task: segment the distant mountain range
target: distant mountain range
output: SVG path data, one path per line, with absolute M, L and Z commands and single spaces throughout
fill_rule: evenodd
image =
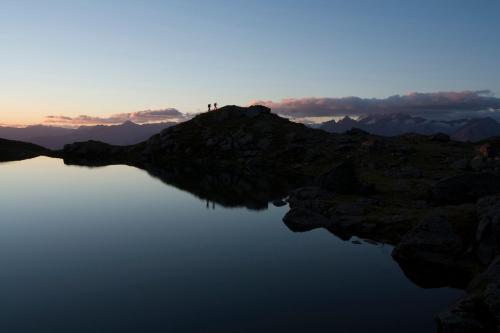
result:
M 393 136 L 405 133 L 429 134 L 438 133 L 438 132 L 448 134 L 453 139 L 459 141 L 469 141 L 473 142 L 496 136 L 500 136 L 500 124 L 495 120 L 491 118 L 462 119 L 458 120 L 433 120 L 402 114 L 388 114 L 386 115 L 373 115 L 361 118 L 357 120 L 347 117 L 337 121 L 333 120 L 323 123 L 319 128 L 332 133 L 342 133 L 353 128 L 358 128 L 363 130 L 372 134 L 387 136 Z
M 333 120 L 310 126 L 332 133 L 342 133 L 353 128 L 358 128 L 372 134 L 387 136 L 393 136 L 408 133 L 414 133 L 427 135 L 440 132 L 447 134 L 453 139 L 459 141 L 469 141 L 474 142 L 500 135 L 500 123 L 491 118 L 483 118 L 452 120 L 431 120 L 420 117 L 416 117 L 404 114 L 388 114 L 386 115 L 374 115 L 363 117 L 357 120 L 347 117 L 337 121 Z M 120 125 L 108 125 L 82 126 L 75 129 L 41 125 L 37 125 L 20 128 L 0 126 L 0 138 L 33 143 L 49 149 L 62 149 L 67 144 L 92 140 L 103 142 L 109 144 L 122 146 L 136 144 L 144 141 L 166 128 L 176 125 L 177 123 L 170 122 L 139 125 L 128 121 Z
M 0 127 L 0 138 L 28 142 L 52 149 L 61 149 L 67 144 L 84 141 L 93 140 L 99 141 L 115 145 L 129 145 L 138 143 L 146 140 L 153 135 L 158 133 L 162 130 L 176 124 L 167 122 L 163 123 L 145 124 L 141 125 L 128 121 L 120 125 L 115 125 L 107 126 L 103 125 L 91 126 L 84 126 L 74 129 L 40 125 L 30 126 L 24 128 Z

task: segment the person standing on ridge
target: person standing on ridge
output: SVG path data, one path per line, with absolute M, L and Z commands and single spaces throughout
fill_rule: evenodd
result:
M 208 104 L 208 111 L 211 111 L 211 104 Z
M 215 101 L 214 106 L 214 110 L 217 110 L 217 104 Z

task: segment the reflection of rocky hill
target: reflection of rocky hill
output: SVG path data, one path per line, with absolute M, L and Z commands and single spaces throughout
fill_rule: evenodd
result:
M 281 199 L 285 197 L 293 187 L 301 184 L 301 179 L 295 179 L 281 178 L 268 175 L 258 175 L 250 176 L 226 171 L 209 173 L 199 170 L 187 168 L 153 168 L 145 169 L 149 174 L 167 184 L 189 192 L 202 199 L 226 207 L 244 207 L 255 210 L 266 209 L 271 201 Z
M 0 162 L 21 160 L 36 157 L 42 155 L 51 155 L 52 152 L 42 147 L 33 144 L 22 142 L 0 139 Z

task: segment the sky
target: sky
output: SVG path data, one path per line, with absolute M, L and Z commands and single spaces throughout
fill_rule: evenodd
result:
M 263 1 L 234 0 L 92 1 L 47 1 L 0 0 L 0 124 L 54 123 L 58 118 L 76 122 L 80 119 L 106 120 L 119 114 L 130 120 L 151 110 L 157 115 L 172 114 L 172 108 L 184 114 L 205 111 L 208 103 L 249 105 L 253 101 L 261 101 L 278 108 L 289 101 L 330 101 L 355 96 L 367 101 L 374 98 L 383 101 L 390 96 L 423 93 L 426 98 L 440 92 L 477 95 L 494 101 L 485 108 L 495 110 L 500 92 L 500 0 L 421 0 L 417 1 L 369 0 L 286 0 Z

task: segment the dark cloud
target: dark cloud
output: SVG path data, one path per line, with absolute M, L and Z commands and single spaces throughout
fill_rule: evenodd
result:
M 70 126 L 93 125 L 109 125 L 120 124 L 127 121 L 131 121 L 139 124 L 170 121 L 178 122 L 186 119 L 186 115 L 173 108 L 166 108 L 168 109 L 156 110 L 147 110 L 129 113 L 123 113 L 112 115 L 108 117 L 98 117 L 85 115 L 81 115 L 76 117 L 61 116 L 51 115 L 47 116 L 44 122 L 46 123 Z
M 278 102 L 268 101 L 255 101 L 251 104 L 262 104 L 272 108 L 274 113 L 293 118 L 331 117 L 340 116 L 354 116 L 387 113 L 404 113 L 429 117 L 452 117 L 476 115 L 483 115 L 500 114 L 500 98 L 494 97 L 488 89 L 479 91 L 444 92 L 428 93 L 412 93 L 404 95 L 397 95 L 382 99 L 372 98 L 373 99 L 354 97 L 332 98 L 318 98 L 284 99 Z

